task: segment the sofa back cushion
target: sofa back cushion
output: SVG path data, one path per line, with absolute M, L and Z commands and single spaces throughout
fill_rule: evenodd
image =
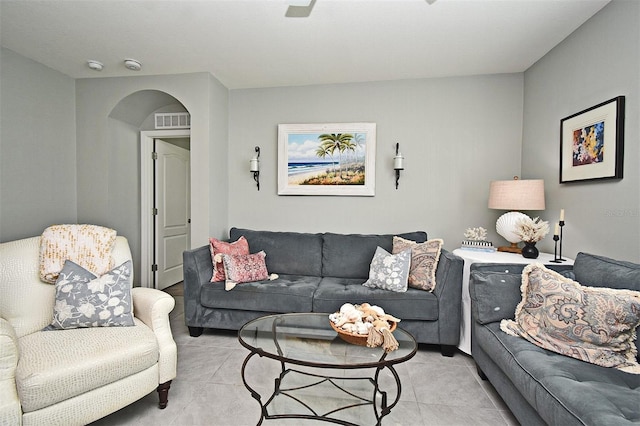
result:
M 576 257 L 574 265 L 575 280 L 584 286 L 601 287 L 607 287 L 617 289 L 627 289 L 640 291 L 640 264 L 616 260 L 601 256 L 580 252 Z
M 39 267 L 40 237 L 33 237 L 0 244 L 0 317 L 8 320 L 14 329 L 18 338 L 42 329 L 51 323 L 53 316 L 53 309 L 55 302 L 55 286 L 44 282 L 40 280 Z M 131 253 L 126 238 L 118 236 L 112 254 L 117 266 L 131 259 Z
M 493 322 L 498 322 L 504 319 L 513 319 L 516 307 L 521 300 L 520 288 L 521 282 L 521 274 L 502 272 L 492 272 L 472 271 L 471 278 L 473 284 L 469 286 L 470 295 L 472 300 L 472 314 L 474 319 L 481 324 L 487 324 Z
M 370 265 L 378 245 L 388 252 L 393 250 L 393 234 L 378 235 L 323 233 L 322 266 L 322 276 L 327 277 L 356 278 L 366 280 L 369 276 Z M 427 241 L 427 233 L 420 231 L 407 233 L 395 234 L 405 239 L 421 243 Z
M 503 319 L 514 319 L 516 307 L 522 299 L 521 291 L 522 277 L 522 272 L 526 264 L 493 264 L 473 263 L 470 268 L 470 276 L 469 291 L 472 302 L 472 317 L 480 324 L 486 324 L 494 322 L 499 322 Z M 564 276 L 574 278 L 569 266 L 555 265 L 549 268 L 554 269 Z
M 269 273 L 312 276 L 321 276 L 322 268 L 322 234 L 287 232 L 258 231 L 233 227 L 230 231 L 230 241 L 236 241 L 241 235 L 245 237 L 249 245 L 250 254 L 262 251 L 266 252 L 266 265 Z

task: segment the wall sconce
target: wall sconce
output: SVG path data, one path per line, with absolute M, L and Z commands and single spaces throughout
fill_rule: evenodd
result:
M 396 179 L 395 181 L 396 185 L 396 191 L 398 188 L 399 181 L 400 175 L 400 171 L 405 169 L 404 168 L 404 158 L 400 152 L 399 151 L 399 143 L 396 143 L 396 154 L 394 158 L 394 167 Z
M 259 192 L 260 188 L 259 177 L 259 163 L 260 149 L 257 145 L 255 148 L 255 152 L 257 153 L 250 161 L 250 170 L 253 174 L 253 178 L 257 185 L 257 189 Z

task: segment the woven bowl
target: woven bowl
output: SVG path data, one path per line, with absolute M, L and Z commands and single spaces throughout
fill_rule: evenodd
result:
M 362 346 L 366 346 L 367 344 L 368 335 L 364 335 L 347 332 L 334 324 L 333 321 L 329 320 L 331 327 L 337 332 L 339 337 L 346 342 L 352 344 Z M 397 323 L 393 322 L 389 322 L 390 326 L 390 331 L 392 332 L 397 328 Z

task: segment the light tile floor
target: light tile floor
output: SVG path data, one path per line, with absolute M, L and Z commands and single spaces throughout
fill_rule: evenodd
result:
M 198 338 L 191 338 L 184 323 L 183 296 L 175 296 L 176 307 L 170 316 L 172 329 L 178 348 L 178 363 L 177 378 L 172 382 L 167 409 L 161 410 L 157 407 L 158 398 L 156 392 L 92 424 L 96 426 L 109 425 L 221 425 L 256 425 L 260 417 L 260 408 L 243 384 L 240 373 L 242 363 L 248 351 L 238 343 L 236 332 L 207 330 Z M 441 356 L 438 347 L 421 346 L 415 357 L 397 368 L 402 384 L 400 402 L 383 421 L 383 425 L 421 426 L 434 425 L 517 425 L 518 423 L 489 382 L 480 380 L 476 373 L 472 358 L 458 352 L 451 358 Z M 279 364 L 264 358 L 254 357 L 247 367 L 251 384 L 263 395 L 268 395 L 273 386 L 273 379 L 279 371 Z M 265 420 L 262 425 L 317 425 L 329 423 L 291 419 L 293 420 Z M 358 413 L 344 419 L 361 424 L 374 424 L 368 407 L 367 413 Z M 331 396 L 328 390 L 317 402 L 322 403 Z

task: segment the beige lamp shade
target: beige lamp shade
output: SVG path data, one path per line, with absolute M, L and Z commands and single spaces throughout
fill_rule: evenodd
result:
M 545 210 L 544 184 L 544 180 L 540 179 L 530 180 L 522 180 L 515 178 L 514 180 L 492 181 L 490 187 L 488 207 L 491 209 L 495 209 L 512 211 L 529 210 Z
M 512 244 L 511 246 L 499 247 L 498 250 L 515 253 L 521 253 L 521 251 L 516 244 L 521 240 L 516 231 L 517 222 L 522 218 L 528 216 L 518 211 L 523 210 L 545 210 L 544 184 L 544 180 L 540 179 L 532 180 L 521 180 L 516 177 L 512 180 L 498 181 L 492 181 L 490 187 L 488 207 L 492 209 L 507 210 L 508 212 L 502 215 L 496 222 L 496 232 Z

